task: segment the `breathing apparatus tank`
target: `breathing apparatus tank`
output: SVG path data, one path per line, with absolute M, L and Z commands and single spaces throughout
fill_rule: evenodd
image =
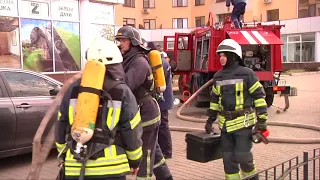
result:
M 84 69 L 80 87 L 80 92 L 78 96 L 75 113 L 74 122 L 72 125 L 71 132 L 72 138 L 77 142 L 77 146 L 75 152 L 80 153 L 82 146 L 92 138 L 95 129 L 95 125 L 100 101 L 100 95 L 96 92 L 98 92 L 102 89 L 105 77 L 106 67 L 102 62 L 95 60 L 89 60 L 86 64 Z
M 163 100 L 163 92 L 165 91 L 166 87 L 166 82 L 164 74 L 164 70 L 163 68 L 161 55 L 159 51 L 157 50 L 151 50 L 148 54 L 150 63 L 152 70 L 154 78 L 156 91 L 158 92 L 160 96 L 159 98 Z

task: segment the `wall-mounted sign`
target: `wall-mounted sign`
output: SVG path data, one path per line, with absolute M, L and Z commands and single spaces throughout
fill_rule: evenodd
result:
M 18 16 L 18 12 L 17 1 L 19 0 L 0 0 L 0 16 Z
M 20 7 L 21 16 L 25 17 L 34 18 L 41 18 L 45 19 L 49 17 L 49 4 L 45 2 L 30 1 L 26 1 L 25 0 L 21 1 L 21 9 Z
M 90 3 L 91 7 L 91 21 L 90 21 L 91 23 L 100 24 L 106 24 L 113 25 L 115 24 L 114 17 L 114 6 L 110 5 L 101 4 L 95 3 Z
M 79 1 L 75 0 L 64 1 L 62 0 L 53 0 L 51 6 L 52 11 L 52 15 L 53 19 L 57 20 L 74 21 L 79 21 Z

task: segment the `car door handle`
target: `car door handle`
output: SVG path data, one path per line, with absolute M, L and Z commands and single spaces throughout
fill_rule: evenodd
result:
M 15 106 L 18 108 L 29 108 L 33 106 L 31 105 L 26 103 L 22 103 L 22 104 Z

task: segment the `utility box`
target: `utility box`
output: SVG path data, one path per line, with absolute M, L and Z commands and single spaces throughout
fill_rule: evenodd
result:
M 222 158 L 223 152 L 222 153 L 222 148 L 220 140 L 220 134 L 208 134 L 205 132 L 191 132 L 186 134 L 187 152 L 187 159 L 190 160 L 203 163 L 215 160 Z

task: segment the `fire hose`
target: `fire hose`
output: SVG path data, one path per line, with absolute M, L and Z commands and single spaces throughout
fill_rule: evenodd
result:
M 185 106 L 191 102 L 199 93 L 210 85 L 211 85 L 213 81 L 211 80 L 206 83 L 200 88 L 186 101 L 179 107 L 176 113 L 176 117 L 182 120 L 187 121 L 198 123 L 205 123 L 207 119 L 188 116 L 182 115 L 181 112 Z M 320 138 L 290 138 L 272 137 L 268 137 L 269 142 L 280 143 L 302 144 L 316 144 L 320 143 Z M 316 126 L 305 124 L 296 123 L 288 122 L 276 122 L 270 121 L 266 123 L 271 126 L 277 126 L 286 127 L 299 128 L 312 130 L 320 132 L 320 126 Z M 184 127 L 170 126 L 170 130 L 174 131 L 183 132 L 204 131 L 204 129 L 194 128 Z
M 53 120 L 52 116 L 57 114 L 55 114 L 64 95 L 67 90 L 72 83 L 81 78 L 82 72 L 79 72 L 69 79 L 64 84 L 60 90 L 52 104 L 49 108 L 41 122 L 33 140 L 32 161 L 31 165 L 27 179 L 32 180 L 39 179 L 40 171 L 54 144 L 54 126 L 51 126 L 48 135 L 47 135 L 43 144 L 41 142 L 44 131 L 48 124 Z M 182 109 L 194 99 L 198 94 L 212 83 L 212 80 L 210 80 L 199 89 L 185 102 L 181 105 L 177 111 L 176 116 L 180 119 L 185 121 L 189 121 L 197 123 L 205 123 L 206 119 L 192 117 L 181 115 Z M 315 144 L 320 143 L 320 138 L 290 138 L 268 137 L 269 142 L 284 143 L 307 144 Z M 305 124 L 301 124 L 285 122 L 268 122 L 268 125 L 275 126 L 291 127 L 308 129 L 318 131 L 320 132 L 320 127 Z M 170 129 L 173 131 L 183 132 L 204 131 L 204 129 L 184 127 L 170 126 Z

